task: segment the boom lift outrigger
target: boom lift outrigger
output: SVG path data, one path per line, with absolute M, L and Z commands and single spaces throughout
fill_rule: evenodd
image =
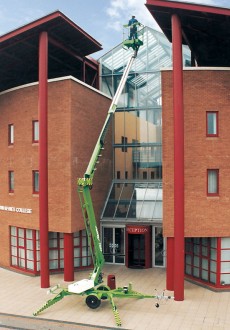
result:
M 66 296 L 74 294 L 81 295 L 86 295 L 86 303 L 89 308 L 95 309 L 99 307 L 101 303 L 101 300 L 109 299 L 111 304 L 117 326 L 121 326 L 121 320 L 116 306 L 114 301 L 114 297 L 123 298 L 155 298 L 159 300 L 164 299 L 170 299 L 170 296 L 160 295 L 148 295 L 133 291 L 131 282 L 128 286 L 111 290 L 109 286 L 102 285 L 103 279 L 102 270 L 104 263 L 104 258 L 93 206 L 90 191 L 93 186 L 93 179 L 97 164 L 101 155 L 101 152 L 104 148 L 105 138 L 112 118 L 117 107 L 118 101 L 133 63 L 137 55 L 139 48 L 144 43 L 139 39 L 132 40 L 129 40 L 128 44 L 134 51 L 133 55 L 130 58 L 124 72 L 116 92 L 109 109 L 105 122 L 98 139 L 89 163 L 83 178 L 78 178 L 78 190 L 82 212 L 85 224 L 89 244 L 94 265 L 93 271 L 90 275 L 89 279 L 84 279 L 68 285 L 68 288 L 62 288 L 58 285 L 51 289 L 47 292 L 56 294 L 54 298 L 49 300 L 39 309 L 33 314 L 35 316 L 62 299 Z M 158 301 L 154 306 L 159 307 Z M 127 43 L 123 42 L 126 47 Z

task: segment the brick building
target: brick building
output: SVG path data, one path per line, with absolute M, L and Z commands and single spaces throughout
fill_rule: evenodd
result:
M 92 266 L 79 200 L 77 194 L 77 178 L 83 175 L 104 122 L 111 100 L 98 90 L 98 64 L 86 55 L 101 49 L 100 44 L 60 12 L 55 12 L 7 34 L 1 37 L 0 54 L 1 69 L 0 90 L 0 130 L 1 134 L 0 149 L 0 226 L 0 266 L 32 274 L 41 274 L 41 287 L 49 287 L 49 271 L 64 271 L 65 280 L 73 280 L 74 270 Z M 112 170 L 112 150 L 108 147 L 95 177 L 95 187 L 92 192 L 97 219 L 98 218 L 107 192 Z M 110 146 L 110 133 L 107 140 Z
M 147 0 L 147 7 L 160 26 L 172 45 L 172 70 L 162 70 L 162 94 L 160 88 L 160 69 L 155 63 L 167 67 L 171 64 L 171 49 L 162 37 L 145 28 L 144 38 L 148 36 L 147 46 L 154 42 L 154 47 L 150 47 L 137 57 L 136 72 L 132 72 L 115 118 L 116 130 L 114 148 L 114 178 L 107 200 L 106 195 L 112 176 L 112 148 L 109 143 L 112 139 L 110 134 L 104 157 L 95 177 L 93 196 L 97 219 L 106 201 L 102 220 L 103 248 L 107 262 L 125 264 L 129 267 L 165 266 L 164 244 L 167 243 L 167 288 L 174 291 L 176 300 L 184 300 L 184 277 L 214 288 L 221 289 L 230 288 L 230 228 L 228 218 L 229 189 L 228 168 L 229 149 L 228 145 L 229 79 L 229 52 L 230 46 L 229 9 L 164 0 Z M 74 269 L 92 266 L 76 191 L 76 179 L 83 174 L 110 104 L 110 99 L 98 91 L 98 63 L 87 56 L 101 48 L 100 44 L 60 12 L 56 12 L 0 37 L 0 130 L 1 134 L 0 151 L 0 221 L 1 225 L 0 238 L 0 266 L 35 274 L 40 272 L 42 287 L 49 286 L 49 270 L 64 271 L 64 280 L 73 280 Z M 105 79 L 104 88 L 117 86 L 118 71 L 110 67 L 112 55 L 108 54 L 101 60 L 102 75 Z M 189 45 L 192 55 L 192 68 L 183 70 L 182 45 Z M 162 234 L 162 191 L 161 178 L 163 183 L 163 241 Z M 163 150 L 163 177 L 161 169 L 161 146 Z M 161 140 L 161 104 L 163 121 L 163 134 Z M 153 50 L 159 54 L 159 64 Z M 130 126 L 131 121 L 136 126 L 135 131 Z M 114 57 L 121 52 L 117 48 Z M 120 128 L 125 127 L 127 136 Z
M 230 191 L 228 178 L 230 173 L 228 148 L 229 124 L 229 93 L 230 81 L 228 68 L 221 69 L 213 68 L 198 68 L 184 70 L 183 74 L 184 86 L 184 165 L 185 169 L 184 180 L 184 233 L 186 248 L 185 252 L 186 256 L 185 271 L 186 276 L 208 284 L 214 287 L 225 287 L 230 285 L 230 271 L 229 267 L 230 257 L 230 250 L 229 237 L 230 233 L 229 222 L 229 201 Z M 163 167 L 165 188 L 164 193 L 164 219 L 163 224 L 165 237 L 174 237 L 174 224 L 172 220 L 174 216 L 174 152 L 173 112 L 172 71 L 162 71 L 162 85 L 164 98 L 163 105 Z M 221 267 L 218 271 L 218 261 Z
M 163 160 L 163 231 L 167 241 L 167 288 L 174 291 L 176 300 L 184 300 L 184 276 L 203 285 L 219 289 L 225 289 L 230 287 L 230 245 L 229 202 L 230 195 L 229 184 L 229 145 L 228 141 L 229 129 L 229 90 L 230 84 L 229 69 L 230 65 L 229 56 L 230 42 L 229 23 L 230 9 L 173 1 L 147 0 L 147 7 L 167 37 L 172 42 L 173 64 L 172 70 L 163 70 L 162 74 Z M 192 58 L 192 68 L 183 70 L 182 63 L 182 44 L 190 47 Z

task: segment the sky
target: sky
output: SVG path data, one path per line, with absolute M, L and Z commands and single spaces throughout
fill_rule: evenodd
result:
M 123 41 L 123 39 L 127 32 L 122 26 L 128 22 L 132 15 L 136 15 L 136 17 L 142 24 L 159 30 L 159 28 L 151 15 L 145 6 L 146 0 L 0 0 L 0 36 L 17 28 L 33 21 L 57 10 L 59 10 L 89 34 L 100 43 L 102 44 L 103 50 L 92 55 L 96 59 Z M 230 8 L 230 0 L 184 0 L 181 2 L 187 2 L 206 5 L 211 5 L 221 7 Z

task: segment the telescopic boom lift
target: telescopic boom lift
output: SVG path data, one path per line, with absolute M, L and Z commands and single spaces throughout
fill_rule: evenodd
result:
M 81 206 L 88 238 L 90 243 L 92 237 L 94 250 L 91 245 L 91 252 L 93 260 L 94 265 L 94 269 L 90 277 L 89 281 L 91 281 L 92 287 L 102 282 L 102 275 L 101 271 L 104 264 L 104 256 L 103 256 L 101 243 L 99 235 L 92 201 L 90 191 L 93 185 L 93 179 L 95 172 L 97 164 L 101 155 L 101 153 L 104 148 L 105 138 L 111 121 L 118 104 L 119 99 L 131 68 L 137 54 L 137 50 L 135 47 L 135 52 L 130 58 L 126 67 L 116 92 L 109 109 L 105 122 L 98 139 L 89 163 L 83 178 L 78 179 L 78 191 L 80 198 Z
M 115 297 L 124 298 L 155 298 L 158 300 L 171 298 L 170 296 L 160 295 L 147 295 L 132 290 L 132 285 L 130 282 L 129 285 L 122 288 L 112 289 L 108 286 L 100 284 L 103 282 L 102 270 L 104 263 L 104 259 L 101 242 L 98 230 L 90 191 L 93 186 L 93 179 L 101 153 L 104 148 L 106 134 L 110 123 L 116 110 L 120 96 L 127 80 L 128 75 L 137 55 L 139 48 L 144 43 L 139 39 L 135 39 L 131 40 L 125 40 L 123 43 L 126 48 L 132 48 L 134 52 L 131 56 L 125 69 L 118 87 L 111 104 L 101 132 L 97 141 L 86 171 L 83 178 L 78 178 L 78 192 L 88 240 L 90 247 L 94 268 L 89 278 L 78 281 L 68 285 L 68 288 L 62 288 L 58 285 L 47 292 L 56 294 L 54 298 L 47 301 L 41 308 L 36 311 L 33 315 L 36 316 L 40 313 L 66 296 L 74 294 L 81 295 L 86 295 L 86 302 L 87 306 L 93 309 L 97 308 L 101 305 L 101 300 L 109 299 L 111 304 L 117 326 L 121 326 L 121 322 L 119 314 L 113 298 Z M 159 307 L 159 303 L 157 302 L 155 307 Z

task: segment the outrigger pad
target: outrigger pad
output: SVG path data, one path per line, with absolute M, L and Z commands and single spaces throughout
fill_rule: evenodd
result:
M 132 39 L 130 40 L 128 39 L 124 41 L 123 44 L 125 47 L 129 48 L 133 48 L 135 50 L 144 44 L 143 43 L 140 39 Z

